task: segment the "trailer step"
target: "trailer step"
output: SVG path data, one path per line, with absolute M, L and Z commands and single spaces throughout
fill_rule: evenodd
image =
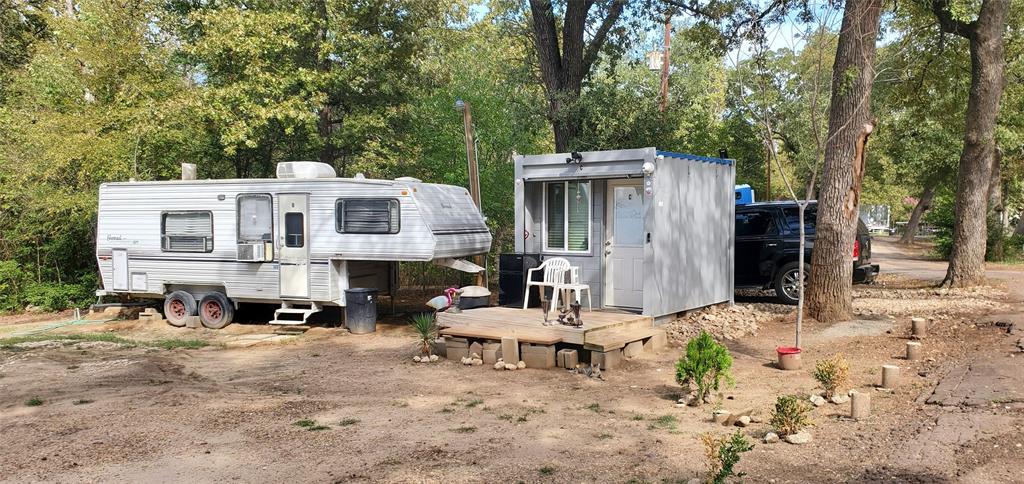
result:
M 312 315 L 322 311 L 322 307 L 318 304 L 313 302 L 309 308 L 297 308 L 292 305 L 296 303 L 283 302 L 281 308 L 275 310 L 274 319 L 268 322 L 269 324 L 280 325 L 303 325 L 307 324 L 307 319 Z M 282 319 L 282 315 L 295 316 L 300 316 L 302 319 Z

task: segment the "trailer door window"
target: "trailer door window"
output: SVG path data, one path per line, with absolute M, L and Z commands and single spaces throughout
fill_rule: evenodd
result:
M 291 248 L 299 248 L 304 247 L 304 217 L 302 212 L 289 212 L 285 214 L 285 246 Z
M 567 181 L 565 182 L 552 182 L 545 185 L 545 251 L 586 252 L 590 250 L 589 242 L 591 211 L 590 182 Z
M 248 194 L 238 196 L 237 203 L 237 219 L 238 227 L 237 243 L 242 244 L 247 244 L 263 242 L 268 242 L 272 240 L 273 220 L 272 199 L 269 194 Z
M 400 206 L 398 200 L 394 199 L 339 199 L 336 203 L 336 230 L 340 233 L 367 234 L 397 234 L 400 229 Z
M 206 211 L 182 211 L 180 212 L 166 212 L 162 214 L 161 232 L 162 250 L 170 252 L 211 252 L 213 248 L 213 233 L 212 212 Z

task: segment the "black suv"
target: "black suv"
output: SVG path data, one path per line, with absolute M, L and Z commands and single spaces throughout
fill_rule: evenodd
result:
M 797 203 L 791 202 L 762 202 L 736 206 L 735 253 L 735 288 L 774 289 L 779 300 L 787 304 L 796 304 L 798 299 L 798 288 L 799 220 Z M 871 238 L 865 224 L 858 219 L 857 236 L 851 260 L 854 268 L 853 277 L 855 283 L 871 283 L 879 271 L 879 265 L 870 263 L 871 249 Z M 810 263 L 815 236 L 817 203 L 811 202 L 805 212 L 805 229 L 807 234 L 805 248 L 805 277 L 810 271 Z

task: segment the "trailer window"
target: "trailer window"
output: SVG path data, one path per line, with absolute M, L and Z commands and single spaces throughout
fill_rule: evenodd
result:
M 304 247 L 304 217 L 302 212 L 289 212 L 285 214 L 285 247 L 298 248 Z
M 166 212 L 162 214 L 161 232 L 162 250 L 170 252 L 211 252 L 213 248 L 212 212 L 206 211 L 183 211 L 179 212 Z
M 591 211 L 590 182 L 568 181 L 566 182 L 553 182 L 545 184 L 545 251 L 586 252 L 590 250 L 589 242 Z
M 269 194 L 248 194 L 237 196 L 237 243 L 241 244 L 267 242 L 272 241 L 273 221 L 272 199 Z
M 336 230 L 340 233 L 367 234 L 397 234 L 400 229 L 400 206 L 398 200 L 394 199 L 339 199 L 336 203 Z

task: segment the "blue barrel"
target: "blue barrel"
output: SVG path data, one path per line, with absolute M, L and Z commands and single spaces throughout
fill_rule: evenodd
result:
M 346 301 L 345 314 L 345 325 L 351 333 L 356 334 L 375 333 L 377 317 L 377 308 L 378 290 L 374 288 L 352 288 L 345 290 Z

